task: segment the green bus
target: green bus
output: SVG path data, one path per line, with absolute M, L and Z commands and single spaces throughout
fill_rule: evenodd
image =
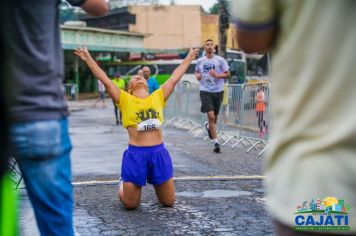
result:
M 155 77 L 159 85 L 163 84 L 171 75 L 174 69 L 182 63 L 183 59 L 176 59 L 172 60 L 163 60 L 141 61 L 114 62 L 106 63 L 103 65 L 105 69 L 109 76 L 109 77 L 113 77 L 114 73 L 117 71 L 119 71 L 123 78 L 128 81 L 131 76 L 137 74 L 138 70 L 142 69 L 144 66 L 148 66 L 151 71 L 151 76 Z M 196 61 L 193 61 L 189 67 L 185 75 L 183 76 L 182 81 L 188 81 L 194 83 L 198 83 L 197 82 L 194 76 Z
M 246 54 L 240 51 L 236 50 L 227 49 L 226 54 L 226 58 L 230 68 L 231 76 L 229 80 L 229 84 L 236 84 L 251 83 L 268 80 L 268 67 L 260 64 L 261 60 L 266 56 L 258 54 Z M 117 70 L 127 82 L 131 76 L 137 74 L 138 70 L 143 68 L 144 66 L 148 66 L 151 70 L 151 76 L 155 77 L 160 85 L 164 83 L 168 79 L 175 68 L 182 63 L 183 59 L 176 59 L 172 60 L 157 60 L 137 61 L 115 62 L 109 62 L 102 65 L 111 78 Z M 196 60 L 194 60 L 189 67 L 185 75 L 183 76 L 182 81 L 187 81 L 198 84 L 198 82 L 195 78 L 194 74 L 196 65 Z

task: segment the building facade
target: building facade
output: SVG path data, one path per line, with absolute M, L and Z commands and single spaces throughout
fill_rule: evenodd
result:
M 146 6 L 130 6 L 112 10 L 107 16 L 99 18 L 93 18 L 85 16 L 80 19 L 87 22 L 88 26 L 120 30 L 129 30 L 127 31 L 146 34 L 144 41 L 144 48 L 149 49 L 167 49 L 172 50 L 188 48 L 192 46 L 196 47 L 202 45 L 207 38 L 211 39 L 218 43 L 218 25 L 219 19 L 218 15 L 213 15 L 205 13 L 202 9 L 200 5 L 148 5 Z M 233 48 L 238 49 L 236 34 L 233 24 L 231 24 L 227 32 L 227 48 Z

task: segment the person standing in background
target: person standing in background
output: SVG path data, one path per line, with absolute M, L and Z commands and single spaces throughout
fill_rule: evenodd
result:
M 266 166 L 267 205 L 276 227 L 277 235 L 327 235 L 356 234 L 356 114 L 355 109 L 349 109 L 355 106 L 356 76 L 355 58 L 356 52 L 356 1 L 348 0 L 296 0 L 292 1 L 254 0 L 249 1 L 235 0 L 232 8 L 236 19 L 238 43 L 241 48 L 248 53 L 261 52 L 271 49 L 273 57 L 271 75 L 273 86 L 271 90 L 271 114 L 273 118 L 271 143 Z M 299 220 L 295 207 L 306 201 L 312 202 L 318 199 L 326 199 L 330 195 L 353 208 L 345 213 L 348 217 L 348 222 L 338 222 L 338 226 L 350 226 L 349 230 L 324 231 L 316 229 L 312 232 L 308 230 L 312 227 L 309 215 L 307 223 Z M 301 232 L 295 230 L 295 226 L 311 226 Z M 317 226 L 326 226 L 331 229 L 335 224 L 326 224 L 322 222 Z
M 143 76 L 143 71 L 144 70 L 140 69 L 137 71 L 137 75 L 144 77 Z
M 122 79 L 121 76 L 120 72 L 116 71 L 114 75 L 114 79 L 112 81 L 115 85 L 115 86 L 121 90 L 127 91 L 127 87 L 125 81 L 125 80 Z M 122 115 L 120 111 L 118 111 L 118 107 L 116 105 L 114 100 L 113 99 L 114 112 L 116 120 L 116 125 L 122 124 Z
M 0 19 L 5 35 L 5 43 L 8 54 L 7 60 L 10 73 L 5 79 L 14 84 L 13 98 L 14 102 L 10 106 L 9 116 L 11 123 L 9 128 L 10 152 L 17 161 L 23 177 L 28 195 L 33 207 L 38 227 L 41 235 L 65 235 L 70 236 L 74 235 L 73 224 L 73 193 L 71 181 L 70 153 L 72 147 L 69 135 L 67 118 L 69 113 L 62 85 L 64 76 L 63 65 L 63 51 L 61 47 L 60 34 L 58 18 L 60 1 L 30 0 L 1 0 L 2 13 Z M 68 0 L 73 6 L 79 6 L 88 13 L 95 16 L 101 16 L 107 13 L 108 6 L 105 0 Z
M 152 93 L 159 88 L 159 86 L 157 80 L 153 77 L 151 77 L 151 72 L 149 67 L 147 66 L 146 66 L 142 68 L 143 76 L 147 82 L 149 90 L 150 95 Z
M 98 81 L 98 90 L 99 96 L 94 103 L 93 106 L 95 108 L 97 103 L 101 101 L 102 103 L 102 108 L 105 108 L 106 107 L 105 102 L 105 91 L 106 91 L 105 87 L 101 81 L 99 79 Z
M 264 116 L 266 109 L 265 94 L 261 85 L 257 90 L 256 99 L 255 97 L 256 103 L 256 115 L 258 119 L 259 137 L 262 139 L 267 131 L 267 125 Z

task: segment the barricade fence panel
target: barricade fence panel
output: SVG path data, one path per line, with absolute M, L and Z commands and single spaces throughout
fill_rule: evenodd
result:
M 217 124 L 218 136 L 223 146 L 230 144 L 232 149 L 239 145 L 245 148 L 247 152 L 254 150 L 258 151 L 261 156 L 268 147 L 269 127 L 270 120 L 269 107 L 269 101 L 270 83 L 264 82 L 260 83 L 239 85 L 225 85 L 224 90 L 224 95 Z M 179 82 L 169 99 L 165 111 L 165 125 L 170 125 L 174 127 L 184 129 L 191 133 L 195 137 L 203 137 L 206 141 L 208 138 L 204 125 L 207 120 L 207 115 L 200 112 L 201 105 L 199 85 L 187 82 Z

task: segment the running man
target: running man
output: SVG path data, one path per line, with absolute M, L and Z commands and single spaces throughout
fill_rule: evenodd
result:
M 201 107 L 201 113 L 207 113 L 208 121 L 204 124 L 207 130 L 210 138 L 214 145 L 214 152 L 219 153 L 220 151 L 220 145 L 217 136 L 217 132 L 216 125 L 221 104 L 223 99 L 224 87 L 225 79 L 228 79 L 230 75 L 229 71 L 229 67 L 225 59 L 215 54 L 215 45 L 212 39 L 207 39 L 204 44 L 204 48 L 206 55 L 198 59 L 196 64 L 195 75 L 197 79 L 200 83 L 200 96 L 202 104 Z
M 190 49 L 189 53 L 180 66 L 173 71 L 172 75 L 161 87 L 151 94 L 149 94 L 147 81 L 141 76 L 135 74 L 131 79 L 128 88 L 128 92 L 119 89 L 114 84 L 92 58 L 86 47 L 75 50 L 75 54 L 81 58 L 86 63 L 93 73 L 105 86 L 108 93 L 119 107 L 122 114 L 123 127 L 127 128 L 129 139 L 129 147 L 124 153 L 122 161 L 121 178 L 123 182 L 119 181 L 119 188 L 118 195 L 120 200 L 126 209 L 135 209 L 140 204 L 141 192 L 142 186 L 146 186 L 146 181 L 154 186 L 159 202 L 164 206 L 169 207 L 173 206 L 175 199 L 175 189 L 173 179 L 173 168 L 171 158 L 163 143 L 162 129 L 163 117 L 163 109 L 168 99 L 176 85 L 188 68 L 192 60 L 195 59 L 198 49 Z
M 102 103 L 102 108 L 105 108 L 106 107 L 105 102 L 105 92 L 106 90 L 104 85 L 99 79 L 98 81 L 98 89 L 99 97 L 98 97 L 93 105 L 94 109 L 95 108 L 97 103 L 101 101 Z
M 113 82 L 118 88 L 126 91 L 126 84 L 124 80 L 122 78 L 121 80 L 121 75 L 119 71 L 115 72 Z M 116 125 L 122 124 L 122 115 L 120 111 L 118 111 L 118 109 L 117 105 L 116 105 L 114 100 L 113 99 L 114 111 L 114 112 L 116 120 Z

